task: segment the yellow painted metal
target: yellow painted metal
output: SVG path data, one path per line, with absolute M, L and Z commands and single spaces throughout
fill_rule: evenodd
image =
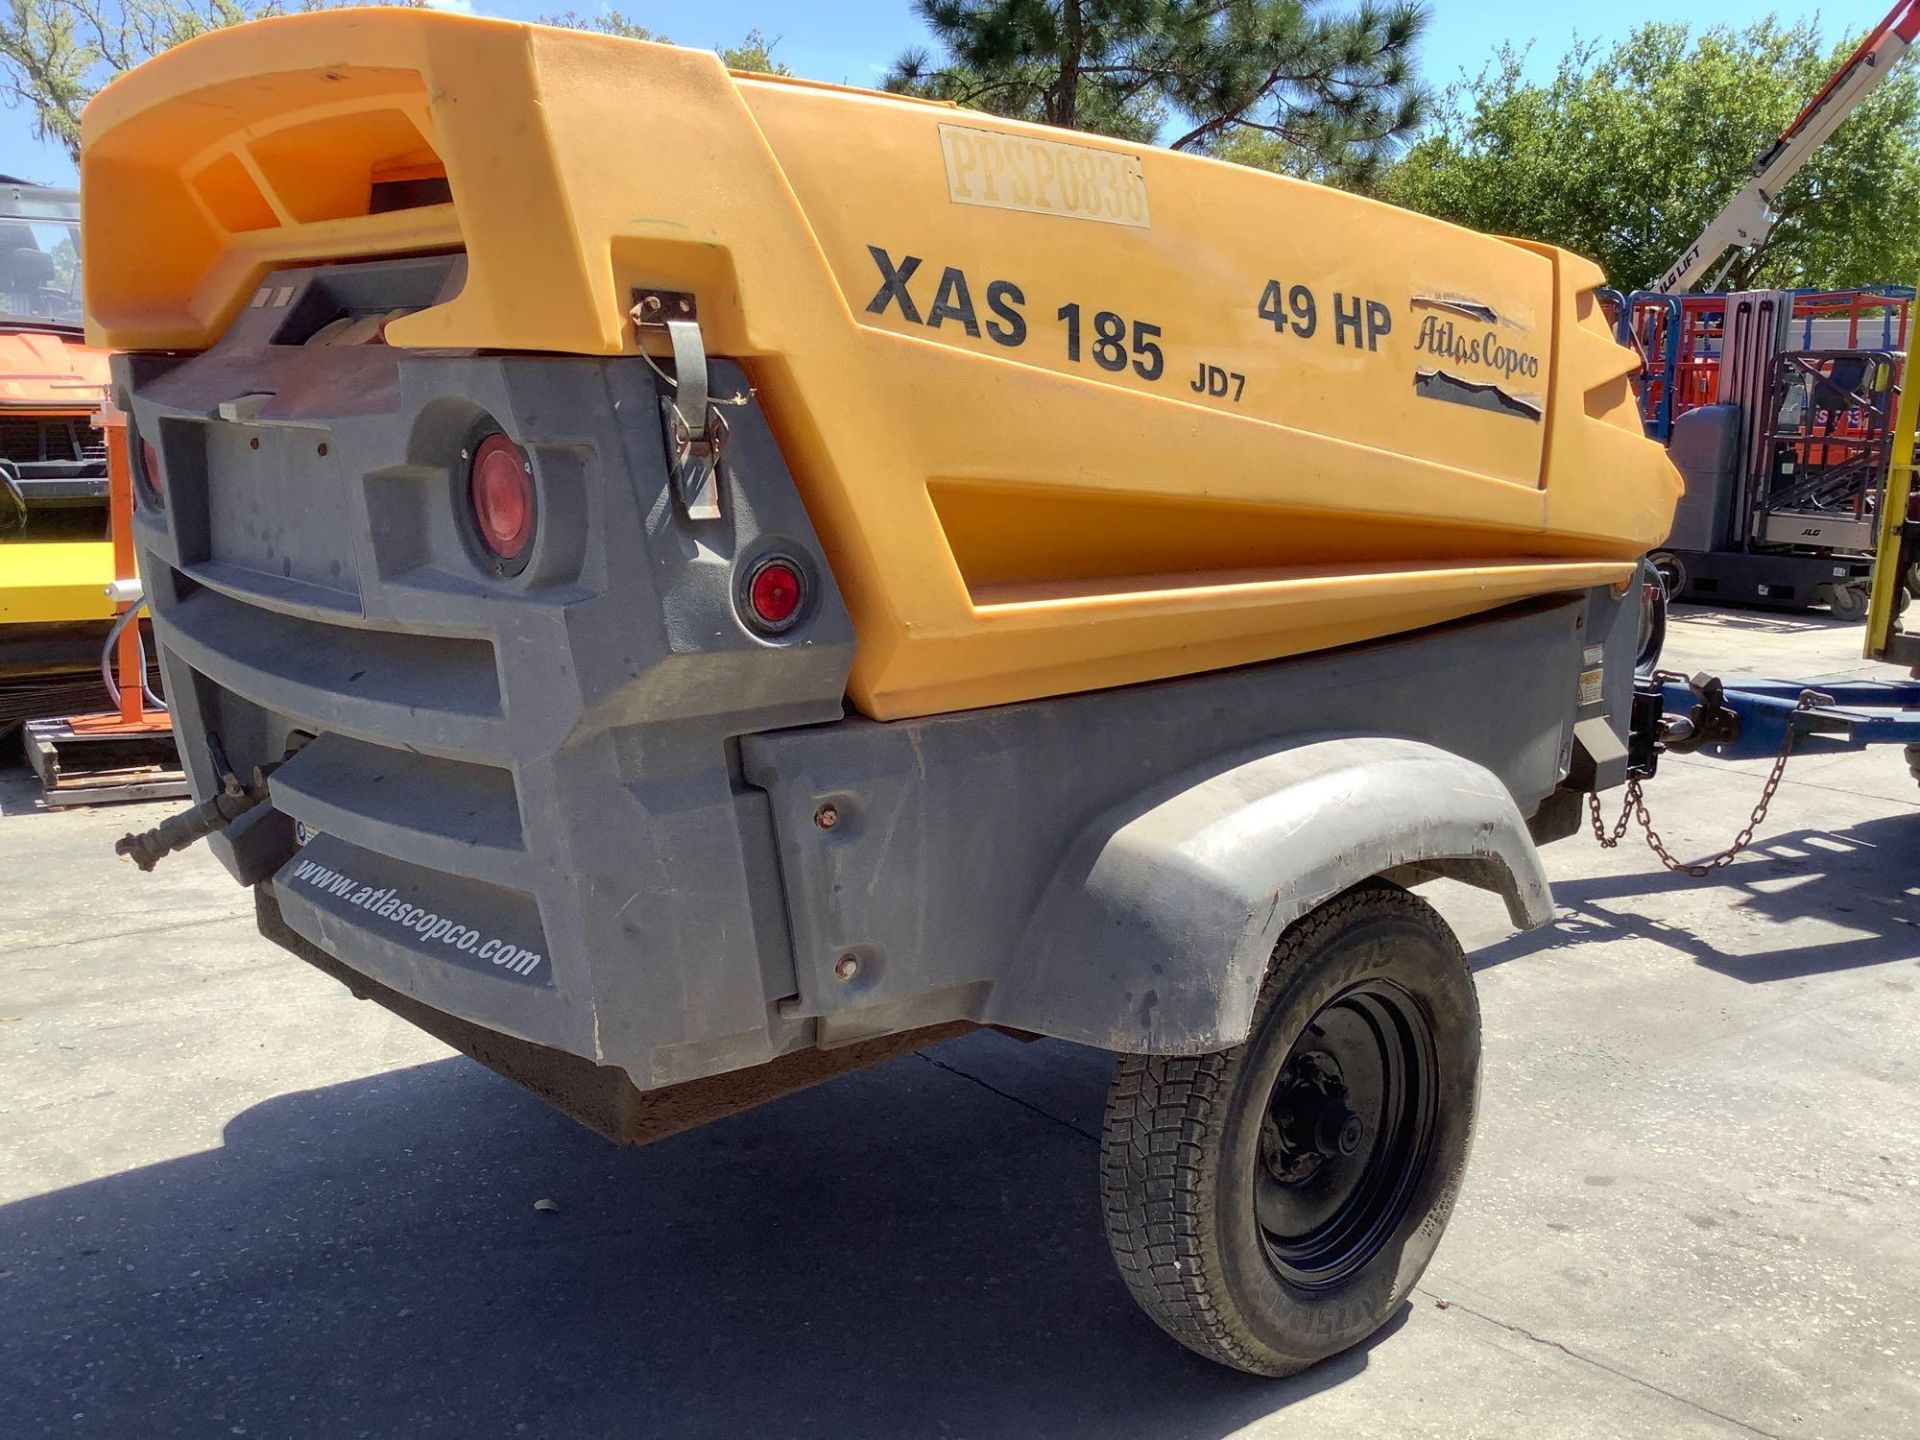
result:
M 0 624 L 54 624 L 111 619 L 116 610 L 105 593 L 114 576 L 112 545 L 106 541 L 45 541 L 15 540 L 0 544 Z
M 0 624 L 82 622 L 112 617 L 114 611 L 104 592 L 114 573 L 110 545 L 103 541 L 75 539 L 70 529 L 36 524 L 25 532 L 0 532 Z M 18 330 L 0 333 L 0 419 L 36 424 L 49 418 L 89 425 L 106 396 L 109 382 L 107 353 L 57 334 Z
M 1920 352 L 1920 328 L 1911 335 L 1902 374 L 1904 378 L 1890 444 L 1887 482 L 1880 503 L 1875 562 L 1872 577 L 1864 656 L 1871 659 L 1891 659 L 1899 608 L 1897 601 L 1909 550 L 1905 533 L 1915 470 L 1916 421 L 1920 418 L 1920 384 L 1911 383 L 1916 374 L 1915 359 Z
M 426 11 L 362 10 L 275 19 L 195 39 L 113 83 L 86 110 L 83 172 L 91 335 L 119 349 L 197 348 L 209 344 L 274 264 L 459 247 L 469 263 L 460 295 L 386 327 L 392 345 L 617 355 L 638 348 L 627 313 L 635 287 L 695 292 L 708 351 L 741 359 L 773 424 L 852 613 L 858 635 L 851 698 L 880 719 L 1142 681 L 1336 646 L 1470 614 L 1518 598 L 1628 580 L 1635 557 L 1664 537 L 1681 484 L 1662 450 L 1642 439 L 1628 383 L 1633 364 L 1597 308 L 1598 269 L 1566 252 L 1476 234 L 1353 196 L 1221 163 L 869 92 L 725 72 L 712 54 Z M 454 203 L 372 212 L 381 179 L 445 174 Z

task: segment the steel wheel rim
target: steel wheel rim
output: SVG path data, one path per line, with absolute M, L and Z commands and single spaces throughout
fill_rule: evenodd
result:
M 1296 1038 L 1269 1091 L 1262 1117 L 1253 1186 L 1254 1219 L 1268 1263 L 1282 1280 L 1301 1290 L 1332 1290 L 1372 1263 L 1407 1216 L 1433 1153 L 1438 1105 L 1438 1067 L 1432 1022 L 1414 996 L 1388 981 L 1368 981 L 1345 990 L 1321 1007 Z

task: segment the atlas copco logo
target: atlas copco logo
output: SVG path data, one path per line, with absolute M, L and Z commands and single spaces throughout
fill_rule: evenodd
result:
M 431 940 L 522 977 L 533 974 L 544 962 L 544 956 L 509 942 L 483 936 L 479 931 L 399 899 L 394 887 L 376 889 L 313 861 L 302 861 L 293 870 L 293 879 Z
M 1441 356 L 1456 363 L 1480 366 L 1500 371 L 1507 380 L 1515 377 L 1538 378 L 1539 358 L 1507 345 L 1496 331 L 1488 330 L 1477 335 L 1455 325 L 1452 320 L 1430 315 L 1424 318 L 1416 343 L 1416 350 Z

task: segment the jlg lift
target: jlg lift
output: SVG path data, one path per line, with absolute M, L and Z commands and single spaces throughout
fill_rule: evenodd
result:
M 1880 681 L 1726 680 L 1710 675 L 1684 676 L 1657 670 L 1657 645 L 1646 656 L 1643 676 L 1636 683 L 1630 750 L 1632 774 L 1618 818 L 1608 829 L 1597 797 L 1589 802 L 1592 827 L 1603 845 L 1616 845 L 1636 819 L 1659 858 L 1672 870 L 1701 876 L 1735 859 L 1751 841 L 1789 764 L 1794 758 L 1827 755 L 1874 746 L 1902 745 L 1909 772 L 1920 780 L 1920 679 L 1920 639 L 1905 632 L 1902 580 L 1920 560 L 1920 517 L 1914 516 L 1916 419 L 1920 419 L 1920 386 L 1902 392 L 1889 443 L 1885 502 L 1880 510 L 1864 655 L 1908 670 L 1908 677 Z M 1702 753 L 1724 759 L 1772 758 L 1774 764 L 1748 825 L 1725 850 L 1693 860 L 1676 859 L 1660 840 L 1641 791 L 1663 752 Z M 1920 345 L 1910 337 L 1905 363 L 1910 374 Z
M 1903 0 L 1894 6 L 1764 153 L 1755 160 L 1751 177 L 1651 287 L 1658 293 L 1681 294 L 1691 290 L 1730 249 L 1749 250 L 1763 244 L 1777 220 L 1774 200 L 1836 130 L 1882 82 L 1920 34 L 1920 0 Z M 1730 258 L 1708 289 L 1716 289 L 1732 262 Z

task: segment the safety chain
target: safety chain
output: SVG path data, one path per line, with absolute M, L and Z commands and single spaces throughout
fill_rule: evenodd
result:
M 1610 835 L 1604 823 L 1598 794 L 1590 792 L 1587 797 L 1591 826 L 1596 839 L 1604 849 L 1616 848 L 1627 831 L 1630 819 L 1636 819 L 1644 832 L 1647 844 L 1667 870 L 1700 879 L 1733 862 L 1751 843 L 1755 831 L 1764 821 L 1779 786 L 1797 734 L 1790 716 L 1782 742 L 1760 797 L 1750 814 L 1749 820 L 1727 848 L 1693 862 L 1677 861 L 1652 825 L 1638 779 L 1630 780 L 1625 789 L 1622 810 Z M 1812 708 L 1812 692 L 1803 694 L 1796 709 L 1802 711 Z

